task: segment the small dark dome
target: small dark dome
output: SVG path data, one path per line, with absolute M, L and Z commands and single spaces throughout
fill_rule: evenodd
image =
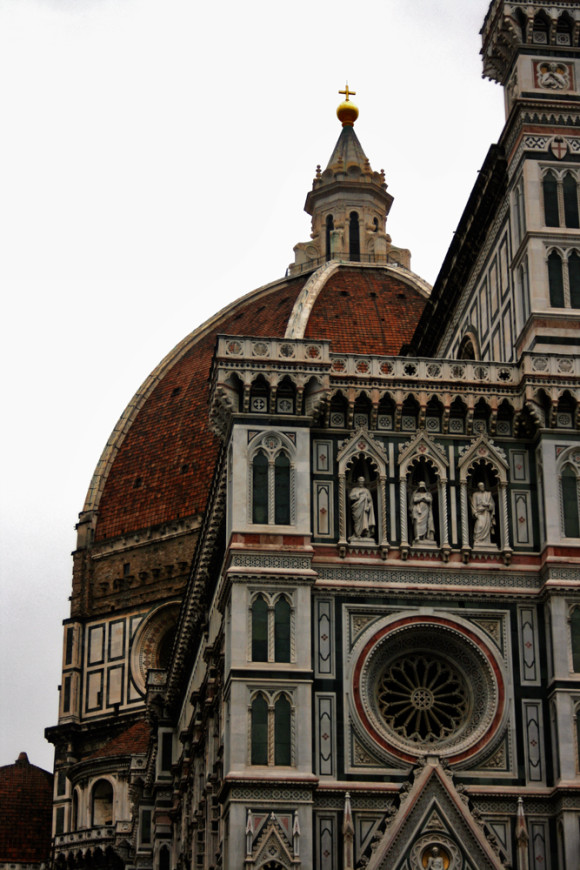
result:
M 0 862 L 23 863 L 39 863 L 48 861 L 50 853 L 53 777 L 51 773 L 29 763 L 26 752 L 21 752 L 14 764 L 0 767 Z

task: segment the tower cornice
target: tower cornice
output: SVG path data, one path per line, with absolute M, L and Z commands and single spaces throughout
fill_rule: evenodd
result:
M 485 76 L 503 85 L 507 84 L 518 54 L 534 52 L 556 58 L 578 56 L 578 40 L 580 33 L 580 9 L 576 0 L 555 0 L 549 3 L 539 3 L 528 0 L 517 2 L 510 0 L 492 0 L 481 31 L 482 43 L 483 72 Z

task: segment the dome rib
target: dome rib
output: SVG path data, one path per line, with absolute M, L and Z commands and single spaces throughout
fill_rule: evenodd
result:
M 285 338 L 290 339 L 303 339 L 306 333 L 310 316 L 317 301 L 326 284 L 331 281 L 333 276 L 344 264 L 337 260 L 330 260 L 312 274 L 297 298 L 286 329 Z M 364 270 L 380 270 L 402 282 L 419 293 L 426 299 L 430 296 L 431 286 L 416 274 L 397 266 L 357 263 L 356 265 L 351 263 L 351 267 Z
M 332 261 L 312 273 L 285 278 L 252 291 L 219 311 L 180 342 L 159 364 L 131 400 L 112 433 L 95 470 L 79 522 L 78 549 L 152 529 L 161 529 L 168 523 L 196 524 L 204 511 L 218 451 L 218 442 L 207 426 L 208 381 L 217 334 L 330 339 L 332 351 L 396 355 L 411 338 L 429 292 L 429 285 L 407 270 L 396 266 Z
M 81 516 L 84 520 L 96 512 L 95 540 L 101 540 L 146 528 L 167 521 L 200 513 L 206 504 L 199 492 L 191 511 L 182 502 L 171 506 L 155 504 L 155 499 L 169 501 L 168 490 L 177 491 L 161 478 L 165 469 L 157 467 L 154 481 L 145 499 L 133 488 L 135 479 L 140 473 L 135 453 L 143 457 L 143 468 L 164 439 L 173 438 L 174 450 L 188 450 L 191 442 L 201 442 L 199 455 L 203 485 L 194 489 L 204 491 L 207 475 L 212 473 L 216 450 L 212 436 L 207 430 L 207 409 L 204 391 L 218 331 L 282 335 L 295 299 L 307 279 L 307 275 L 281 279 L 262 286 L 226 306 L 185 337 L 159 364 L 143 383 L 125 409 L 109 438 L 91 479 Z M 167 397 L 160 396 L 165 385 L 173 379 L 179 391 L 188 392 L 194 407 L 182 409 L 180 421 L 175 425 L 176 410 L 168 408 Z M 268 304 L 269 316 L 258 318 L 253 314 L 261 301 L 282 296 L 285 304 L 281 307 L 274 301 Z M 145 421 L 138 434 L 134 428 L 138 417 Z

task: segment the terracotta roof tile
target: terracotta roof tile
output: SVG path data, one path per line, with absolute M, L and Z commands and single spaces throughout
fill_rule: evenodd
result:
M 336 271 L 329 279 L 319 295 L 310 315 L 306 331 L 306 337 L 332 339 L 332 352 L 357 353 L 367 353 L 377 355 L 398 355 L 404 343 L 410 341 L 425 304 L 426 300 L 419 292 L 394 276 L 382 270 L 372 270 L 365 268 L 348 267 Z
M 209 327 L 165 375 L 143 405 L 123 442 L 106 481 L 99 505 L 95 539 L 99 541 L 203 512 L 218 450 L 218 443 L 207 427 L 208 376 L 218 334 L 280 337 L 284 335 L 294 302 L 308 275 L 274 285 L 270 293 L 243 299 Z M 343 266 L 328 279 L 314 305 L 306 330 L 306 338 L 331 338 L 333 351 L 395 355 L 411 338 L 426 301 L 419 292 L 384 270 Z
M 108 741 L 96 751 L 87 757 L 91 759 L 114 757 L 143 753 L 147 751 L 151 730 L 145 721 L 138 721 Z
M 107 480 L 99 506 L 96 540 L 101 540 L 203 512 L 218 450 L 218 441 L 208 430 L 208 380 L 217 334 L 276 336 L 283 335 L 296 297 L 305 282 L 304 277 L 276 289 L 264 302 L 246 301 L 215 323 L 172 368 L 145 402 L 122 445 Z

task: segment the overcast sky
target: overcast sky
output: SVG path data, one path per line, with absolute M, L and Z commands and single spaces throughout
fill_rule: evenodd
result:
M 231 300 L 284 274 L 295 244 L 309 239 L 310 224 L 302 208 L 318 163 L 325 166 L 341 129 L 334 113 L 347 79 L 361 112 L 355 129 L 374 170 L 384 168 L 394 202 L 387 226 L 395 244 L 412 249 L 412 269 L 433 283 L 489 144 L 498 139 L 504 119 L 502 88 L 481 78 L 479 33 L 488 0 L 369 0 L 358 6 L 339 0 L 295 0 L 291 3 L 171 0 L 0 0 L 0 255 L 2 386 L 1 458 L 0 765 L 12 763 L 23 749 L 35 765 L 52 768 L 52 749 L 43 739 L 44 726 L 56 724 L 63 619 L 68 615 L 74 528 L 94 467 L 117 418 L 150 371 L 181 338 Z

